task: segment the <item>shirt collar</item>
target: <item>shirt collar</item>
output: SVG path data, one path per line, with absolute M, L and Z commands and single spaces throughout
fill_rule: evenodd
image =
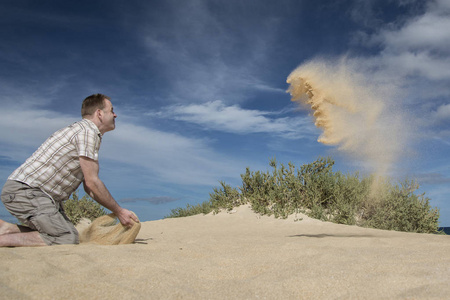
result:
M 95 131 L 100 138 L 102 138 L 102 135 L 97 126 L 94 122 L 88 119 L 83 119 L 83 121 L 85 121 L 88 125 L 90 127 Z

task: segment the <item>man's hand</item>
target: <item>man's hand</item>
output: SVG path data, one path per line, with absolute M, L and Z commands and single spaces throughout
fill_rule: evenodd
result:
M 116 212 L 116 215 L 122 225 L 126 227 L 130 227 L 133 226 L 134 223 L 139 223 L 139 220 L 135 214 L 127 209 L 121 208 L 117 214 Z

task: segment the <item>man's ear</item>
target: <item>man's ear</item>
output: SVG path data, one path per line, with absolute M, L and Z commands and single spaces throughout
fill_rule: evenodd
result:
M 99 120 L 102 121 L 103 113 L 104 112 L 100 109 L 97 109 L 96 111 L 96 115 Z

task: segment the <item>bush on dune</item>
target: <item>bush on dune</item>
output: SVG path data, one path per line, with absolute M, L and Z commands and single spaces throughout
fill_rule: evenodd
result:
M 381 229 L 414 232 L 424 232 L 431 233 L 436 232 L 438 228 L 439 210 L 430 206 L 429 199 L 423 195 L 425 194 L 417 195 L 413 193 L 420 187 L 413 181 L 406 181 L 398 185 L 384 184 L 384 193 L 380 193 L 380 198 L 372 202 L 366 201 L 363 205 L 363 216 L 366 227 L 373 227 Z
M 400 184 L 393 184 L 386 180 L 378 182 L 374 190 L 374 180 L 379 180 L 372 176 L 361 178 L 358 173 L 345 175 L 339 172 L 333 172 L 332 168 L 334 161 L 330 158 L 320 158 L 313 163 L 304 165 L 299 170 L 291 163 L 286 166 L 282 164 L 278 165 L 275 159 L 269 161 L 273 172 L 250 171 L 249 167 L 242 175 L 242 186 L 237 189 L 221 182 L 221 188 L 215 188 L 210 195 L 210 200 L 194 206 L 187 205 L 186 209 L 180 208 L 174 209 L 169 217 L 183 217 L 203 213 L 217 212 L 221 209 L 231 209 L 242 204 L 249 203 L 254 211 L 261 214 L 284 218 L 291 214 L 298 212 L 303 212 L 314 218 L 337 223 L 382 229 L 427 233 L 436 233 L 438 228 L 439 210 L 430 206 L 428 198 L 413 193 L 418 189 L 418 185 L 413 181 Z
M 77 225 L 82 218 L 87 218 L 92 221 L 97 218 L 103 215 L 106 215 L 106 212 L 103 207 L 94 200 L 87 195 L 84 196 L 80 199 L 77 192 L 74 192 L 69 199 L 64 202 L 64 210 L 67 216 L 74 225 Z

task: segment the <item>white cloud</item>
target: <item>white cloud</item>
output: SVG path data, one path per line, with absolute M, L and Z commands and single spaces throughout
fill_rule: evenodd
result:
M 441 2 L 429 6 L 428 11 L 424 14 L 411 20 L 397 30 L 387 29 L 382 30 L 372 39 L 380 41 L 385 46 L 380 57 L 385 66 L 397 72 L 402 75 L 419 75 L 431 80 L 450 80 L 450 60 L 448 54 L 450 54 L 450 20 L 448 16 L 450 9 Z
M 450 104 L 446 104 L 441 106 L 437 109 L 435 116 L 438 121 L 445 122 L 450 122 Z
M 15 109 L 4 107 L 2 113 L 2 118 L 0 118 L 0 142 L 0 146 L 2 150 L 2 154 L 16 160 L 22 160 L 29 155 L 55 131 L 78 120 L 66 115 L 60 114 L 47 110 L 33 110 L 24 108 L 20 109 Z
M 431 49 L 438 51 L 437 54 L 444 54 L 449 53 L 450 39 L 450 33 L 446 29 L 450 28 L 450 20 L 446 14 L 442 15 L 438 12 L 429 12 L 418 18 L 414 19 L 403 27 L 398 30 L 383 30 L 379 37 L 388 48 L 391 51 L 418 51 Z
M 166 196 L 153 196 L 155 197 L 139 198 L 124 198 L 120 199 L 120 202 L 124 203 L 127 202 L 148 202 L 152 204 L 162 204 L 172 202 L 179 200 L 180 199 Z
M 178 134 L 156 130 L 118 120 L 116 130 L 105 134 L 101 148 L 101 159 L 106 159 L 112 162 L 122 163 L 132 168 L 139 167 L 139 174 L 148 174 L 159 181 L 191 185 L 215 185 L 220 179 L 237 176 L 245 164 L 237 159 L 228 157 L 214 151 L 212 147 L 203 139 L 192 139 Z M 55 131 L 80 119 L 58 114 L 49 110 L 15 109 L 4 109 L 0 121 L 0 148 L 3 156 L 11 160 L 21 162 L 29 156 Z
M 161 112 L 149 114 L 166 118 L 172 118 L 176 120 L 188 122 L 200 125 L 207 129 L 239 134 L 266 133 L 276 135 L 290 139 L 296 139 L 304 137 L 310 137 L 315 134 L 314 128 L 310 119 L 303 117 L 278 117 L 278 113 L 256 110 L 244 109 L 236 105 L 227 105 L 219 100 L 211 101 L 201 105 L 197 104 L 185 105 L 174 105 L 166 107 Z
M 413 74 L 417 71 L 421 75 L 428 79 L 435 80 L 450 80 L 450 59 L 446 57 L 446 58 L 433 57 L 429 52 L 421 52 L 416 55 L 411 53 L 403 54 L 396 57 L 400 63 L 400 67 L 402 67 L 406 70 L 408 74 Z
M 450 51 L 450 19 L 449 20 L 450 8 L 449 1 L 436 1 L 429 4 L 425 13 L 410 19 L 405 22 L 399 20 L 397 24 L 394 23 L 380 29 L 378 33 L 368 38 L 369 45 L 380 44 L 383 48 L 379 55 L 371 58 L 369 68 L 383 69 L 383 73 L 389 73 L 393 78 L 399 79 L 411 75 L 424 77 L 430 80 L 450 80 L 450 61 L 449 57 Z
M 373 82 L 377 82 L 380 87 L 389 88 L 394 96 L 389 102 L 396 103 L 408 116 L 409 122 L 405 126 L 413 126 L 419 140 L 426 138 L 447 137 L 447 133 L 441 125 L 445 123 L 448 115 L 448 106 L 450 99 L 450 29 L 450 1 L 431 1 L 425 6 L 425 10 L 419 15 L 406 19 L 404 15 L 391 23 L 383 26 L 373 35 L 365 35 L 366 39 L 363 43 L 369 41 L 366 46 L 381 46 L 381 50 L 377 54 L 367 57 L 360 57 L 351 59 L 366 76 Z
M 416 179 L 419 184 L 449 184 L 450 182 L 450 178 L 447 177 L 441 173 L 423 173 L 416 175 L 415 181 Z
M 103 139 L 101 153 L 102 157 L 125 164 L 145 170 L 161 181 L 180 184 L 213 185 L 217 183 L 220 178 L 237 176 L 244 163 L 235 158 L 228 157 L 216 152 L 205 140 L 185 137 L 179 134 L 166 132 L 128 123 L 117 122 L 117 129 L 111 133 L 107 133 Z

